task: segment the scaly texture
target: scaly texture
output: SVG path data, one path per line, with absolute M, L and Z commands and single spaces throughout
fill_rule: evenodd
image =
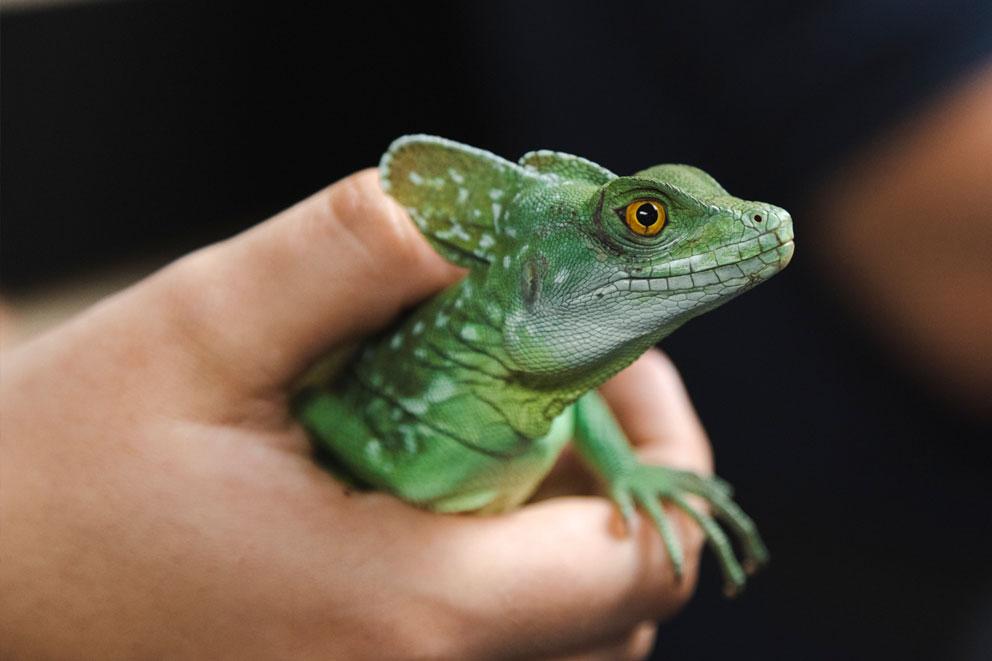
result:
M 689 319 L 711 309 L 773 275 L 787 264 L 793 252 L 791 217 L 782 208 L 732 197 L 704 171 L 686 165 L 660 165 L 623 178 L 583 158 L 550 151 L 529 152 L 518 165 L 481 150 L 431 136 L 406 136 L 395 141 L 381 160 L 382 187 L 403 205 L 433 246 L 450 261 L 470 269 L 467 277 L 419 307 L 399 325 L 365 345 L 350 364 L 323 385 L 306 389 L 297 399 L 299 418 L 350 478 L 435 511 L 501 512 L 519 505 L 530 496 L 570 438 L 601 479 L 627 519 L 639 505 L 655 522 L 678 572 L 683 558 L 660 503 L 666 501 L 685 510 L 703 529 L 718 556 L 730 594 L 744 586 L 744 570 L 760 566 L 768 556 L 750 519 L 732 502 L 725 482 L 667 468 L 640 464 L 595 388 Z M 688 505 L 687 493 L 706 497 L 715 513 L 741 540 L 746 563 L 742 569 L 725 534 L 712 518 Z

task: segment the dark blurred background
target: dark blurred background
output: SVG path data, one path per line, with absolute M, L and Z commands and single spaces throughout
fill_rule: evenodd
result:
M 709 555 L 694 603 L 659 632 L 656 658 L 992 659 L 992 435 L 980 392 L 966 406 L 935 376 L 890 346 L 899 329 L 864 322 L 852 292 L 829 274 L 830 250 L 817 246 L 831 219 L 821 211 L 835 176 L 891 129 L 939 104 L 943 94 L 987 66 L 992 55 L 992 10 L 989 2 L 727 2 L 369 3 L 330 7 L 324 3 L 127 2 L 13 3 L 0 16 L 2 104 L 2 294 L 19 300 L 60 282 L 83 280 L 117 263 L 146 259 L 154 263 L 238 231 L 349 173 L 374 164 L 391 139 L 412 131 L 438 134 L 513 157 L 535 148 L 575 152 L 624 174 L 661 162 L 688 162 L 707 169 L 735 195 L 778 203 L 794 213 L 798 253 L 791 267 L 768 284 L 685 327 L 663 345 L 679 365 L 714 443 L 719 472 L 737 486 L 739 502 L 760 522 L 774 560 L 735 602 L 722 599 L 716 565 Z

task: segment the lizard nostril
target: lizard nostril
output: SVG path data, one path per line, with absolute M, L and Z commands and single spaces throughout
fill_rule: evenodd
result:
M 758 223 L 760 223 L 764 220 L 760 214 L 756 214 L 753 216 L 753 220 Z

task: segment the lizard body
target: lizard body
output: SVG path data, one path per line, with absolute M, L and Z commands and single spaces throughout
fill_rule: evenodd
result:
M 445 512 L 501 512 L 520 505 L 532 494 L 569 439 L 599 475 L 628 521 L 636 504 L 645 509 L 658 528 L 677 572 L 683 559 L 659 502 L 668 501 L 685 510 L 702 526 L 719 557 L 729 593 L 744 586 L 744 573 L 725 535 L 708 515 L 691 507 L 683 496 L 691 493 L 707 498 L 716 514 L 741 537 L 747 569 L 762 564 L 768 556 L 753 525 L 731 499 L 725 483 L 668 468 L 639 464 L 595 388 L 688 320 L 740 294 L 785 267 L 793 252 L 791 217 L 773 205 L 733 198 L 705 172 L 685 165 L 660 165 L 624 178 L 580 157 L 548 151 L 530 152 L 516 164 L 471 147 L 430 136 L 408 136 L 395 141 L 381 160 L 382 187 L 402 204 L 441 256 L 469 269 L 467 276 L 409 314 L 400 324 L 364 346 L 353 360 L 323 386 L 304 391 L 298 398 L 298 415 L 315 439 L 351 477 L 422 507 Z

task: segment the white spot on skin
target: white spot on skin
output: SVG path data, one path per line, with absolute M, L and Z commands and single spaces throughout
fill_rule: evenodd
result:
M 409 181 L 416 186 L 420 186 L 424 184 L 424 178 L 418 173 L 414 171 L 410 171 L 408 175 Z
M 504 191 L 500 189 L 491 189 L 489 192 L 489 196 L 491 200 L 498 200 L 504 195 Z
M 463 175 L 460 172 L 453 168 L 449 168 L 448 173 L 450 177 L 456 184 L 460 184 L 464 183 L 465 179 Z
M 397 350 L 402 346 L 403 342 L 403 337 L 401 333 L 396 333 L 392 338 L 389 345 L 391 349 Z
M 486 311 L 489 318 L 494 320 L 503 318 L 503 311 L 501 307 L 497 302 L 491 300 L 485 304 Z
M 427 411 L 428 407 L 427 403 L 423 400 L 418 398 L 406 398 L 400 400 L 401 405 L 409 412 L 415 415 L 422 415 Z
M 450 234 L 464 241 L 470 241 L 471 237 L 464 229 L 461 225 L 457 223 L 452 223 Z
M 484 249 L 492 246 L 495 242 L 494 238 L 488 234 L 483 234 L 479 241 L 479 247 Z
M 378 459 L 381 455 L 382 448 L 380 442 L 376 439 L 371 439 L 366 443 L 365 452 L 368 457 L 372 459 Z
M 464 326 L 461 331 L 460 334 L 463 339 L 470 341 L 474 341 L 479 339 L 479 335 L 477 330 L 472 326 Z
M 565 269 L 561 269 L 556 275 L 554 279 L 554 284 L 561 284 L 568 278 L 569 272 Z
M 498 221 L 500 217 L 502 209 L 501 204 L 494 202 L 492 205 L 492 212 L 494 223 Z
M 436 318 L 434 323 L 435 327 L 441 328 L 447 325 L 449 317 L 443 313 L 439 313 Z
M 507 227 L 505 230 L 506 235 L 514 239 L 517 235 L 517 230 L 513 227 Z
M 502 260 L 502 264 L 504 268 L 508 268 L 510 267 L 511 259 L 509 255 L 505 255 Z
M 460 205 L 464 205 L 468 199 L 469 193 L 468 189 L 464 188 L 459 188 L 456 203 Z
M 417 449 L 416 430 L 406 427 L 401 429 L 401 433 L 404 450 L 408 453 L 413 454 Z
M 418 335 L 423 332 L 424 328 L 424 323 L 421 321 L 417 321 L 413 327 L 411 332 L 415 335 Z
M 457 384 L 451 379 L 445 376 L 438 376 L 429 386 L 424 396 L 430 403 L 437 403 L 449 399 L 455 395 L 457 391 Z

